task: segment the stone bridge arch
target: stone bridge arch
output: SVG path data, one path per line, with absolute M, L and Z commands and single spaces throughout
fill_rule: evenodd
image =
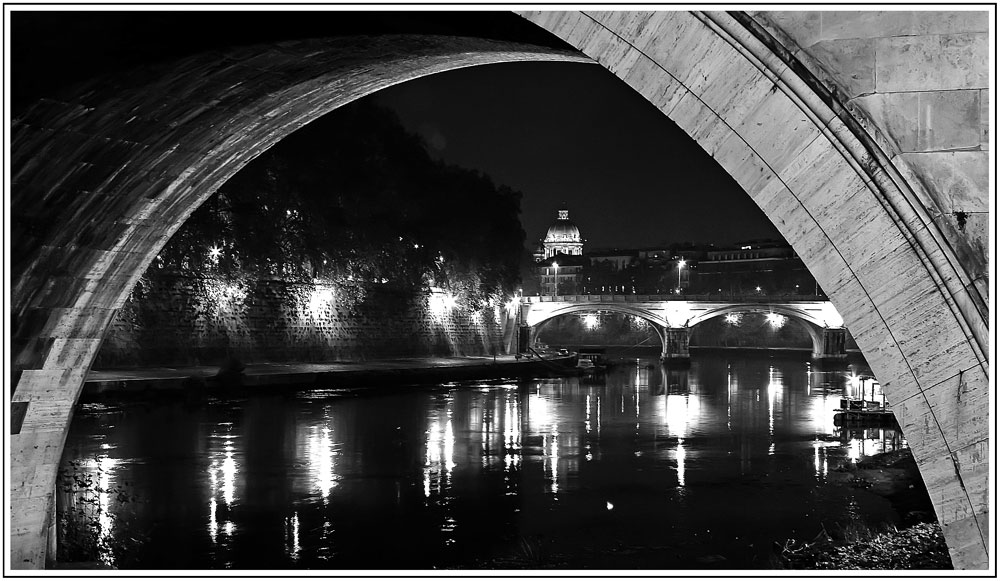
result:
M 665 344 L 667 340 L 663 329 L 667 324 L 663 317 L 654 312 L 635 305 L 610 303 L 605 304 L 580 303 L 565 306 L 535 317 L 529 317 L 526 323 L 530 329 L 532 343 L 546 323 L 558 317 L 578 313 L 606 311 L 635 316 L 647 321 L 657 334 L 661 342 L 661 346 Z
M 194 56 L 164 67 L 98 81 L 63 99 L 44 99 L 14 118 L 11 129 L 12 319 L 11 552 L 12 568 L 36 568 L 44 566 L 56 469 L 75 401 L 107 327 L 141 273 L 192 211 L 245 164 L 300 126 L 347 102 L 398 82 L 459 67 L 522 60 L 597 61 L 671 118 L 726 169 L 775 223 L 837 306 L 877 374 L 914 451 L 958 568 L 985 568 L 988 564 L 988 327 L 982 301 L 941 227 L 920 200 L 908 174 L 892 163 L 883 146 L 788 49 L 745 14 L 694 12 L 620 13 L 524 13 L 525 17 L 581 50 L 584 56 L 470 39 L 388 38 L 288 43 Z
M 783 315 L 792 320 L 808 333 L 812 342 L 814 357 L 822 357 L 824 353 L 825 342 L 823 331 L 825 321 L 802 309 L 798 309 L 793 306 L 785 305 L 749 305 L 739 305 L 723 306 L 701 312 L 696 316 L 691 318 L 688 322 L 689 328 L 693 328 L 699 324 L 709 320 L 724 316 L 731 313 L 774 313 Z

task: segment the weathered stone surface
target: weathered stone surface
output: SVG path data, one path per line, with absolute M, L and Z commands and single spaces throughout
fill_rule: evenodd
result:
M 847 39 L 824 40 L 809 46 L 809 53 L 813 58 L 805 63 L 812 73 L 822 81 L 838 85 L 848 98 L 873 93 L 875 86 L 875 40 L 866 38 L 851 38 Z M 837 71 L 835 76 L 827 71 Z
M 988 35 L 984 33 L 966 33 L 945 35 L 892 37 L 878 39 L 876 46 L 876 92 L 929 91 L 988 88 L 987 50 Z
M 972 151 L 938 152 L 904 154 L 903 158 L 922 176 L 929 190 L 938 194 L 936 198 L 944 212 L 989 212 L 989 199 L 981 194 L 988 190 L 989 181 L 988 168 L 988 151 Z
M 989 243 L 989 212 L 964 212 L 943 214 L 935 220 L 939 230 L 949 233 L 949 239 L 960 238 L 961 242 L 968 247 L 958 248 L 959 254 L 966 261 L 976 265 L 976 269 L 968 269 L 971 276 L 975 279 L 982 278 L 988 280 L 989 272 L 989 263 L 977 261 L 983 256 L 988 256 L 992 248 Z M 962 256 L 962 251 L 967 251 L 969 256 Z M 988 290 L 980 296 L 988 297 Z
M 836 85 L 849 97 L 862 88 L 854 86 L 857 81 L 866 78 L 863 62 L 853 62 L 866 41 L 875 43 L 879 86 L 847 103 L 858 119 L 891 157 L 894 152 L 947 151 L 962 149 L 988 149 L 988 91 L 985 84 L 986 78 L 988 13 L 981 11 L 850 11 L 818 11 L 814 12 L 753 12 L 754 19 L 786 46 L 822 83 Z M 972 252 L 973 245 L 963 231 L 952 228 L 944 232 L 963 266 L 971 271 L 982 271 L 988 254 Z M 948 198 L 935 190 L 929 195 L 919 187 L 912 187 L 934 220 L 949 203 L 936 198 Z M 974 138 L 969 118 L 975 105 L 969 95 L 951 95 L 955 89 L 982 90 L 979 101 L 979 136 Z M 932 181 L 934 177 L 923 170 L 911 171 L 904 158 L 895 158 L 894 163 L 912 186 L 921 181 Z M 893 92 L 919 93 L 916 104 L 911 96 L 894 97 Z M 988 190 L 977 192 L 979 200 L 988 200 Z M 975 176 L 966 176 L 966 181 L 976 181 Z
M 980 92 L 980 148 L 983 150 L 989 150 L 989 144 L 990 106 L 989 89 L 982 89 Z
M 821 25 L 820 39 L 841 38 L 882 38 L 896 36 L 934 35 L 973 32 L 988 32 L 988 12 L 980 11 L 873 11 L 862 10 L 858 11 L 820 11 Z
M 955 90 L 949 91 L 890 93 L 870 95 L 856 100 L 870 115 L 883 133 L 894 140 L 900 151 L 906 153 L 961 149 L 978 149 L 982 138 L 980 125 L 981 107 L 979 90 Z

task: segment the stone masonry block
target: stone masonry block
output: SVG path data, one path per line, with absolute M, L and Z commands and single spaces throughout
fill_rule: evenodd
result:
M 977 367 L 965 371 L 923 390 L 922 395 L 917 395 L 909 400 L 925 401 L 934 412 L 937 427 L 947 442 L 949 450 L 959 450 L 989 438 L 989 381 L 982 369 Z
M 10 561 L 12 569 L 42 568 L 44 566 L 47 547 L 46 539 L 50 517 L 51 497 L 25 499 L 17 502 L 16 506 L 12 506 L 10 520 Z
M 990 487 L 989 483 L 990 455 L 989 439 L 985 439 L 952 452 L 958 466 L 964 485 L 972 503 L 973 508 L 979 516 L 987 514 L 990 506 Z M 983 532 L 988 533 L 988 529 Z
M 734 128 L 762 159 L 777 173 L 781 176 L 785 167 L 798 158 L 805 149 L 821 134 L 815 125 L 790 98 L 776 88 L 753 110 L 749 112 L 740 124 Z
M 836 252 L 830 240 L 818 226 L 803 206 L 801 202 L 782 187 L 772 194 L 765 191 L 755 200 L 783 233 L 788 241 L 799 255 L 805 257 L 810 266 L 810 271 L 824 289 L 836 289 L 843 285 L 845 280 L 854 277 L 840 254 Z M 772 180 L 777 187 L 782 183 L 778 180 Z
M 889 398 L 891 394 L 887 392 L 887 401 L 890 405 L 899 426 L 910 445 L 918 464 L 929 461 L 935 458 L 947 456 L 947 443 L 939 428 L 935 417 L 922 394 L 916 393 L 901 401 Z
M 918 463 L 928 493 L 935 506 L 939 521 L 946 536 L 953 563 L 956 567 L 969 568 L 983 568 L 987 565 L 977 560 L 988 540 L 989 517 L 988 504 L 984 506 L 979 505 L 983 486 L 987 487 L 988 470 L 962 471 L 957 452 L 954 457 L 946 454 Z M 955 477 L 961 473 L 961 480 Z
M 624 75 L 623 80 L 653 105 L 665 113 L 671 111 L 683 96 L 689 92 L 678 82 L 668 75 L 664 75 L 661 69 L 650 59 L 643 57 L 638 59 L 628 72 Z
M 990 106 L 989 89 L 982 89 L 980 92 L 980 116 L 979 120 L 980 124 L 980 149 L 985 150 L 989 150 L 989 140 Z
M 679 80 L 683 78 L 686 67 L 703 52 L 705 43 L 711 44 L 712 40 L 705 38 L 704 31 L 705 25 L 688 12 L 680 11 L 656 11 L 651 13 L 637 33 L 629 35 L 634 46 Z M 615 30 L 620 34 L 630 34 L 625 30 Z
M 881 93 L 911 91 L 930 91 L 960 89 L 980 89 L 988 87 L 987 57 L 988 53 L 988 35 L 984 33 L 958 34 L 880 38 L 876 45 L 876 91 Z
M 35 430 L 22 428 L 21 434 L 9 436 L 11 444 L 10 457 L 11 467 L 44 466 L 54 467 L 59 464 L 65 439 L 65 430 L 61 429 L 47 430 Z M 32 478 L 44 476 L 54 482 L 55 472 L 54 468 L 51 473 L 40 471 L 36 472 Z M 23 482 L 12 482 L 12 489 L 20 489 Z M 30 475 L 22 472 L 21 476 Z M 32 404 L 29 407 L 29 414 Z
M 719 144 L 714 156 L 731 177 L 755 200 L 765 199 L 762 193 L 770 184 L 779 183 L 775 174 L 752 149 L 748 148 L 742 138 L 733 131 Z
M 882 93 L 857 98 L 855 102 L 867 111 L 883 133 L 894 141 L 902 153 L 978 148 L 981 140 L 980 113 L 980 90 L 953 90 L 949 91 Z
M 988 12 L 979 11 L 886 11 L 853 10 L 849 11 L 826 11 L 820 12 L 821 31 L 819 37 L 823 39 L 869 38 L 980 32 L 988 32 Z
M 775 28 L 786 35 L 800 47 L 805 48 L 820 40 L 822 12 L 818 11 L 753 11 L 749 13 L 757 20 L 767 24 L 769 28 Z
M 57 463 L 30 465 L 12 465 L 10 471 L 11 485 L 12 491 L 16 491 L 16 495 L 20 498 L 41 498 L 52 495 L 58 469 L 58 460 Z
M 904 154 L 903 158 L 928 185 L 930 190 L 935 193 L 939 204 L 944 212 L 989 212 L 988 151 L 955 151 L 950 152 L 916 153 Z
M 593 11 L 586 11 L 584 15 L 596 21 L 616 34 L 625 38 L 631 38 L 646 28 L 653 13 L 649 11 L 606 11 L 597 10 Z
M 955 316 L 936 290 L 924 291 L 915 288 L 913 292 L 905 291 L 883 303 L 885 321 L 903 352 L 907 354 L 908 365 L 916 380 L 922 388 L 936 384 L 961 369 L 967 369 L 979 363 L 968 341 L 968 337 L 955 325 L 936 325 L 935 321 L 943 321 Z
M 725 50 L 720 49 L 720 54 L 725 55 L 715 68 L 707 70 L 705 76 L 689 84 L 690 88 L 712 109 L 731 126 L 737 126 L 777 87 L 769 77 L 760 75 L 760 71 L 742 56 L 728 46 Z
M 31 401 L 52 400 L 59 406 L 65 405 L 65 401 L 69 401 L 71 407 L 76 398 L 76 394 L 72 390 L 74 381 L 82 382 L 87 373 L 87 369 L 76 368 L 72 369 L 24 369 L 11 401 Z M 26 423 L 32 416 L 32 410 L 29 406 L 29 412 L 25 419 Z M 44 408 L 35 408 L 39 411 Z
M 809 47 L 806 52 L 813 58 L 804 60 L 808 69 L 821 81 L 827 84 L 834 83 L 849 98 L 874 92 L 875 78 L 875 41 L 871 39 L 839 39 L 837 40 L 823 40 Z
M 722 142 L 733 131 L 720 121 L 717 115 L 692 93 L 686 93 L 679 101 L 670 114 L 671 119 L 704 149 L 708 153 L 712 155 Z
M 946 538 L 953 566 L 960 570 L 987 570 L 989 565 L 987 556 L 989 532 L 988 528 L 989 516 L 988 510 L 982 514 L 968 517 L 962 520 L 943 523 L 941 527 Z
M 687 87 L 697 94 L 706 95 L 705 87 L 718 77 L 734 74 L 741 68 L 751 67 L 750 63 L 731 45 L 720 37 L 713 35 L 701 35 L 708 37 L 699 39 L 691 48 L 696 52 L 685 54 L 674 54 L 672 64 L 673 74 Z M 697 21 L 689 26 L 692 31 L 704 30 L 704 23 Z

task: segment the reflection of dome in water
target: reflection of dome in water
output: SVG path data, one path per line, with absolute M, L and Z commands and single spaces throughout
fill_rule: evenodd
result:
M 558 212 L 558 218 L 549 228 L 543 242 L 545 250 L 545 258 L 549 258 L 557 254 L 576 255 L 583 255 L 583 240 L 579 228 L 568 219 L 568 210 L 561 208 Z

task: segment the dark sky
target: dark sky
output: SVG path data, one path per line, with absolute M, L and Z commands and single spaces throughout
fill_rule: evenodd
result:
M 722 244 L 753 238 L 779 237 L 769 221 L 722 169 L 675 125 L 614 76 L 597 65 L 558 63 L 518 63 L 475 67 L 431 76 L 392 87 L 373 97 L 397 112 L 407 128 L 422 134 L 434 154 L 451 163 L 479 170 L 524 193 L 522 221 L 530 244 L 542 236 L 563 200 L 591 248 L 647 246 L 686 241 Z M 11 90 L 14 109 L 96 75 L 227 46 L 312 37 L 391 33 L 463 35 L 557 46 L 562 42 L 517 16 L 506 12 L 376 12 L 81 12 L 13 12 L 11 20 Z
M 409 130 L 422 134 L 432 153 L 449 162 L 483 171 L 499 181 L 523 192 L 522 221 L 530 244 L 542 237 L 564 200 L 587 242 L 587 248 L 652 246 L 672 242 L 730 243 L 745 239 L 779 237 L 769 220 L 719 165 L 670 120 L 601 66 L 571 63 L 512 63 L 477 67 L 444 73 L 398 85 L 376 94 L 377 101 L 395 110 Z

